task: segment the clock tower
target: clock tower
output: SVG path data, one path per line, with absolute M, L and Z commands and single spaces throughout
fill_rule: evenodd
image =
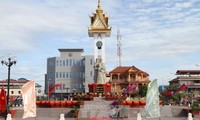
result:
M 91 22 L 91 24 L 88 30 L 89 37 L 93 37 L 94 39 L 94 59 L 96 62 L 99 58 L 99 56 L 101 60 L 105 65 L 105 39 L 106 37 L 110 37 L 111 31 L 111 27 L 109 27 L 108 23 L 109 17 L 104 14 L 102 9 L 101 6 L 100 0 L 98 0 L 98 5 L 96 11 L 96 13 L 93 13 L 93 16 L 90 16 Z
M 90 16 L 91 24 L 89 28 L 88 29 L 88 33 L 89 37 L 93 37 L 94 39 L 94 72 L 95 70 L 94 77 L 94 83 L 101 84 L 105 84 L 106 82 L 106 78 L 105 61 L 105 44 L 106 46 L 105 39 L 106 37 L 110 37 L 111 31 L 111 26 L 110 28 L 108 24 L 109 18 L 103 13 L 103 9 L 102 11 L 100 0 L 98 0 L 98 5 L 95 14 L 94 12 L 92 16 Z
M 106 78 L 105 59 L 105 39 L 106 37 L 110 37 L 111 31 L 111 27 L 109 27 L 108 23 L 109 17 L 104 14 L 102 9 L 101 6 L 100 0 L 98 0 L 98 7 L 97 5 L 96 13 L 93 13 L 93 16 L 90 16 L 91 24 L 89 28 L 88 29 L 88 33 L 89 37 L 93 37 L 94 41 L 94 79 L 94 83 L 92 84 L 88 84 L 89 90 L 89 92 L 96 93 L 100 96 L 103 94 L 105 95 L 109 93 L 111 93 L 111 84 L 106 83 Z

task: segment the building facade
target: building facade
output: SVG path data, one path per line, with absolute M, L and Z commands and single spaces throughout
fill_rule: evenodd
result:
M 170 85 L 177 84 L 181 84 L 179 85 L 186 84 L 187 86 L 187 92 L 192 93 L 194 97 L 200 97 L 200 70 L 177 70 L 176 75 L 178 76 L 170 81 L 169 82 Z
M 150 82 L 149 79 L 149 74 L 139 69 L 134 66 L 121 66 L 117 67 L 111 71 L 109 72 L 110 76 L 110 84 L 111 82 L 113 86 L 112 87 L 112 91 L 115 92 L 122 92 L 122 91 L 125 87 L 126 89 L 128 85 L 133 84 L 141 85 L 148 84 Z
M 45 79 L 45 90 L 47 94 L 47 92 L 49 87 L 54 85 L 57 84 L 62 84 L 62 86 L 55 88 L 54 92 L 52 93 L 63 93 L 82 92 L 88 92 L 88 88 L 87 84 L 92 83 L 93 83 L 94 70 L 93 65 L 94 67 L 94 57 L 92 56 L 82 56 L 83 50 L 84 49 L 59 49 L 60 55 L 60 57 L 52 57 L 47 59 L 47 73 Z
M 31 80 L 28 80 L 24 78 L 19 78 L 21 79 L 15 80 L 11 79 L 10 81 L 10 85 L 9 90 L 10 88 L 9 92 L 11 93 L 9 93 L 10 97 L 16 97 L 21 96 L 21 89 L 24 84 L 30 81 Z M 39 97 L 44 96 L 44 91 L 42 90 L 42 86 L 36 83 L 35 84 L 35 88 L 36 96 Z M 8 80 L 0 80 L 0 85 L 3 85 L 6 92 L 7 92 L 7 88 Z

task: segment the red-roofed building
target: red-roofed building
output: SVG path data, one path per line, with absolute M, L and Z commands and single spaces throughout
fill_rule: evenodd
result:
M 24 84 L 28 82 L 28 80 L 24 79 L 19 80 L 15 80 L 11 79 L 10 82 L 10 91 L 9 92 L 11 93 L 9 93 L 11 97 L 16 97 L 21 95 L 21 88 Z M 7 92 L 7 88 L 8 80 L 0 80 L 0 89 L 2 84 L 3 85 L 6 92 Z
M 186 84 L 188 88 L 187 87 L 188 92 L 193 93 L 194 96 L 196 97 L 200 97 L 200 70 L 177 70 L 176 74 L 177 76 L 177 77 L 169 81 L 169 82 L 170 85 L 175 84 L 181 84 L 181 85 L 185 83 Z
M 122 92 L 122 89 L 127 87 L 130 84 L 137 84 L 142 85 L 147 84 L 151 81 L 149 79 L 149 75 L 148 73 L 143 71 L 139 69 L 134 66 L 121 66 L 117 67 L 111 71 L 109 72 L 110 76 L 110 81 L 114 86 L 113 85 L 114 89 L 113 92 Z
M 21 79 L 15 80 L 11 79 L 10 82 L 10 88 L 9 86 L 10 90 L 9 91 L 10 97 L 14 97 L 21 96 L 21 89 L 24 84 L 30 81 L 31 80 L 28 80 L 24 78 L 19 78 Z M 36 95 L 38 96 L 42 96 L 44 95 L 44 91 L 42 90 L 42 86 L 36 83 L 36 87 L 35 85 L 36 91 Z M 6 92 L 7 92 L 7 88 L 8 80 L 0 80 L 0 89 L 2 85 L 3 85 Z

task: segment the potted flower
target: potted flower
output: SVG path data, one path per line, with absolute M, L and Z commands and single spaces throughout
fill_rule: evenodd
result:
M 195 103 L 191 105 L 192 110 L 192 114 L 195 116 L 196 115 L 200 115 L 200 104 L 199 103 Z

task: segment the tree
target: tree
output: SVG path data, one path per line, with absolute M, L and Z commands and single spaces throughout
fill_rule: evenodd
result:
M 140 97 L 146 97 L 147 92 L 148 88 L 148 85 L 142 85 L 140 88 L 140 92 L 139 93 Z

